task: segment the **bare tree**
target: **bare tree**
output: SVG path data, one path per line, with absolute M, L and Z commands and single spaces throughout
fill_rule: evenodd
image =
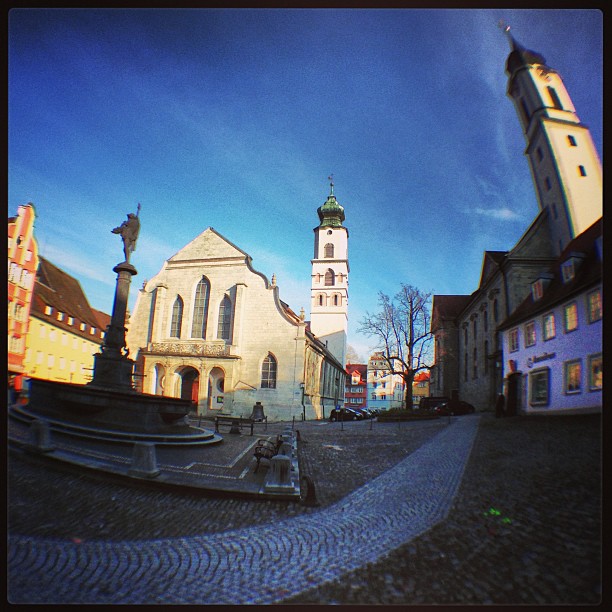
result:
M 431 293 L 424 293 L 412 286 L 401 283 L 401 290 L 392 299 L 381 291 L 378 295 L 380 311 L 375 314 L 366 313 L 360 324 L 359 332 L 378 340 L 377 348 L 388 365 L 391 374 L 399 374 L 405 383 L 404 400 L 404 408 L 412 408 L 412 390 L 414 378 L 417 372 L 430 369 L 432 335 L 430 331 L 430 303 Z
M 360 360 L 360 356 L 352 345 L 348 345 L 346 353 L 346 364 L 358 364 L 363 362 Z

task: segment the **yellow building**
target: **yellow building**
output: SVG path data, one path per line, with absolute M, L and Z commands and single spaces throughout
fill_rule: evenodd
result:
M 415 377 L 413 383 L 413 406 L 418 406 L 422 397 L 429 397 L 430 376 L 429 372 L 419 372 Z
M 78 281 L 41 256 L 34 290 L 24 364 L 26 376 L 48 380 L 84 384 L 92 379 L 93 355 L 98 352 L 102 343 L 106 326 L 110 321 L 110 316 L 91 308 Z

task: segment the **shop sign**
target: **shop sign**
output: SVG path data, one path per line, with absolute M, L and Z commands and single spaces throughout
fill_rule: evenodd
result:
M 534 356 L 527 359 L 527 367 L 532 368 L 534 364 L 556 358 L 556 353 L 545 353 L 541 355 Z

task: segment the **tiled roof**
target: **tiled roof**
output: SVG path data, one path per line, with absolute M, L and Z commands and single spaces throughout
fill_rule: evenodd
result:
M 99 325 L 98 326 L 102 331 L 106 330 L 107 326 L 111 324 L 111 316 L 105 313 L 94 308 L 92 308 L 92 311 L 95 315 L 98 320 Z
M 345 368 L 348 374 L 351 375 L 355 372 L 358 372 L 363 379 L 365 379 L 367 375 L 367 364 L 354 364 L 348 363 Z
M 101 324 L 105 318 L 110 322 L 110 316 L 91 308 L 81 287 L 77 280 L 41 256 L 34 286 L 31 315 L 63 329 L 97 342 L 101 342 L 99 333 L 91 335 L 88 329 L 104 330 Z M 62 321 L 57 320 L 59 311 L 65 315 Z M 88 326 L 86 331 L 80 329 L 81 322 Z M 46 307 L 51 307 L 53 311 L 49 314 L 46 313 Z M 74 321 L 71 326 L 68 321 L 69 317 L 73 317 Z
M 536 314 L 550 309 L 563 301 L 595 284 L 602 279 L 602 264 L 596 243 L 597 239 L 602 236 L 602 219 L 600 219 L 569 243 L 550 271 L 553 277 L 541 298 L 534 302 L 531 292 L 526 298 L 504 322 L 499 326 L 499 330 L 506 329 Z M 577 270 L 574 279 L 567 283 L 563 283 L 561 264 L 569 258 L 572 252 L 582 253 L 586 256 Z
M 434 306 L 438 313 L 438 316 L 442 318 L 453 318 L 458 315 L 467 303 L 471 296 L 469 295 L 434 295 Z

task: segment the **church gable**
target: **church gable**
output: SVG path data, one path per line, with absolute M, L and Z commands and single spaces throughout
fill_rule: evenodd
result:
M 489 279 L 499 268 L 507 253 L 503 251 L 485 251 L 479 287 L 483 287 Z
M 211 226 L 203 232 L 169 259 L 169 262 L 189 261 L 200 260 L 239 259 L 243 261 L 249 256 L 217 232 Z

